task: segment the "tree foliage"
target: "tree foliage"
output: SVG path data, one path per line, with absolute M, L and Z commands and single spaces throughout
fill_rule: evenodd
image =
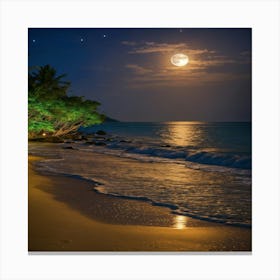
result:
M 76 96 L 68 96 L 67 93 L 70 83 L 62 80 L 66 75 L 57 76 L 55 69 L 48 65 L 40 67 L 37 71 L 29 74 L 28 95 L 28 126 L 29 138 L 36 138 L 41 137 L 44 135 L 61 137 L 76 131 L 81 126 L 88 126 L 101 123 L 104 119 L 105 116 L 98 113 L 97 109 L 100 104 L 96 101 L 86 100 L 82 97 Z

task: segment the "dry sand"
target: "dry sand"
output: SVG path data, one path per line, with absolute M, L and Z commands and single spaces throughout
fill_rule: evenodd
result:
M 112 197 L 94 192 L 91 183 L 75 178 L 40 174 L 34 171 L 33 162 L 40 158 L 29 156 L 28 226 L 28 233 L 29 237 L 28 244 L 29 251 L 145 251 L 232 251 L 251 251 L 251 229 L 228 226 L 187 218 L 186 227 L 180 229 L 180 216 L 170 214 L 170 210 L 166 208 L 153 206 L 146 202 L 134 201 Z

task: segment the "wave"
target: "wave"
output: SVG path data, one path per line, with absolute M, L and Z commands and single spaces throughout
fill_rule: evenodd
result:
M 244 217 L 237 212 L 235 213 L 235 209 L 240 209 L 235 207 L 226 212 L 224 207 L 222 211 L 211 211 L 214 209 L 206 209 L 199 204 L 196 205 L 192 203 L 188 204 L 185 203 L 188 199 L 187 195 L 184 203 L 175 198 L 173 199 L 160 196 L 162 188 L 158 186 L 162 186 L 163 182 L 153 182 L 153 187 L 151 191 L 145 192 L 142 184 L 138 191 L 128 192 L 120 183 L 116 189 L 115 181 L 110 178 L 108 179 L 90 171 L 90 161 L 86 160 L 91 158 L 90 153 L 85 161 L 89 164 L 86 169 L 80 168 L 77 162 L 73 169 L 73 160 L 77 161 L 80 157 L 80 159 L 84 158 L 83 154 L 79 154 L 79 148 L 81 144 L 75 146 L 76 152 L 64 153 L 65 150 L 61 149 L 62 153 L 60 158 L 50 158 L 41 160 L 35 163 L 37 170 L 44 173 L 57 174 L 64 176 L 85 180 L 93 184 L 93 190 L 100 193 L 121 198 L 144 201 L 152 205 L 166 207 L 170 209 L 171 213 L 178 215 L 181 215 L 198 219 L 228 225 L 232 225 L 246 227 L 251 227 L 249 218 Z M 250 177 L 246 176 L 236 176 L 236 180 L 242 180 L 242 184 L 250 184 Z M 54 153 L 47 150 L 43 152 L 49 155 Z M 90 146 L 85 149 L 88 150 L 93 150 Z M 105 150 L 109 151 L 109 149 L 101 147 L 101 149 Z M 214 202 L 210 200 L 209 205 Z M 96 163 L 96 159 L 92 161 Z M 95 147 L 99 149 L 100 147 Z
M 99 141 L 96 145 L 104 147 L 99 149 L 99 151 L 106 151 L 103 149 L 107 149 L 119 151 L 119 156 L 126 156 L 128 157 L 133 155 L 136 156 L 138 155 L 152 158 L 156 158 L 176 160 L 184 161 L 186 163 L 190 162 L 195 163 L 206 165 L 234 168 L 250 170 L 252 166 L 251 160 L 251 156 L 244 154 L 236 154 L 224 152 L 211 152 L 192 148 L 182 147 L 173 147 L 169 146 L 165 147 L 162 145 L 155 146 L 154 144 L 133 142 L 129 140 L 116 140 L 109 142 L 103 141 L 105 142 Z M 138 158 L 143 160 L 143 157 Z
M 251 169 L 251 158 L 247 156 L 229 155 L 222 154 L 218 153 L 213 153 L 202 151 L 195 152 L 181 151 L 175 151 L 163 149 L 155 148 L 148 148 L 143 147 L 139 148 L 129 148 L 125 150 L 128 152 L 142 154 L 172 159 L 184 159 L 182 160 L 203 164 L 213 165 L 237 168 L 247 169 Z
M 172 214 L 185 216 L 188 217 L 197 219 L 205 221 L 218 223 L 227 225 L 251 228 L 251 224 L 250 221 L 246 222 L 242 221 L 235 221 L 224 215 L 224 217 L 221 217 L 221 215 L 211 216 L 206 215 L 201 213 L 194 213 L 191 211 L 187 209 L 183 208 L 176 204 L 167 203 L 163 202 L 155 201 L 147 197 L 143 196 L 121 195 L 122 194 L 112 193 L 106 191 L 106 187 L 101 184 L 102 183 L 97 183 L 97 186 L 93 187 L 96 192 L 124 199 L 126 199 L 142 201 L 149 203 L 154 206 L 165 207 L 170 209 Z M 82 179 L 88 180 L 88 178 L 84 178 Z M 92 181 L 95 182 L 96 184 L 96 181 Z
M 45 160 L 37 162 L 36 167 L 37 165 L 37 171 L 40 171 L 46 174 L 54 174 L 67 177 L 78 179 L 89 182 L 94 185 L 93 189 L 95 192 L 115 197 L 122 199 L 126 199 L 138 201 L 143 201 L 149 203 L 154 206 L 163 207 L 169 208 L 172 214 L 185 216 L 205 221 L 218 223 L 227 225 L 243 227 L 251 227 L 250 221 L 246 222 L 238 221 L 231 220 L 228 216 L 220 217 L 216 216 L 206 215 L 202 213 L 195 213 L 174 203 L 175 204 L 157 201 L 144 196 L 124 195 L 107 191 L 105 184 L 91 178 L 87 176 L 76 174 L 71 174 L 63 172 L 60 172 L 49 166 L 48 163 L 49 162 L 57 161 L 59 159 L 52 159 L 48 160 Z

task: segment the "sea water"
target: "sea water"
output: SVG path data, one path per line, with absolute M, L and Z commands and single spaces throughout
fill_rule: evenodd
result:
M 73 149 L 61 149 L 67 144 L 45 145 L 39 144 L 30 146 L 30 153 L 52 157 L 45 161 L 40 162 L 38 167 L 42 170 L 63 174 L 77 175 L 92 180 L 95 184 L 96 190 L 105 194 L 148 201 L 154 204 L 169 207 L 174 213 L 225 224 L 251 227 L 251 123 L 237 122 L 220 123 L 198 122 L 174 122 L 154 123 L 110 122 L 102 125 L 81 129 L 85 133 L 90 134 L 99 130 L 106 130 L 107 136 L 100 136 L 98 140 L 83 142 L 70 143 Z

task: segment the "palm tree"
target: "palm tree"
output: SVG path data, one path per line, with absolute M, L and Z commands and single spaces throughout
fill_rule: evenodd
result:
M 61 80 L 66 76 L 65 74 L 57 76 L 56 70 L 52 67 L 50 65 L 46 65 L 37 68 L 38 70 L 29 74 L 28 77 L 28 86 L 29 92 L 33 92 L 36 88 L 36 90 L 40 89 L 41 94 L 43 93 L 44 97 L 49 98 L 57 98 L 65 96 L 70 85 L 70 82 L 64 81 Z

